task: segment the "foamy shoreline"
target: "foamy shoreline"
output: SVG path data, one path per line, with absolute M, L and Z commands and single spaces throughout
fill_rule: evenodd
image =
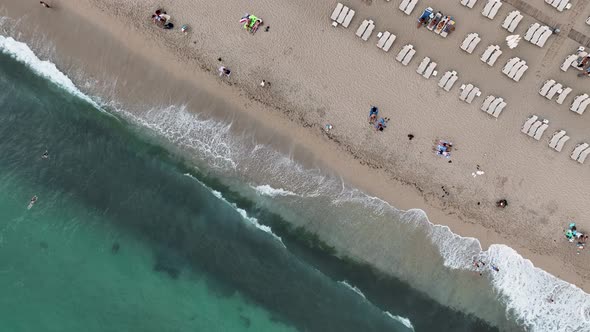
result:
M 318 140 L 319 135 L 317 130 L 311 136 L 308 129 L 296 128 L 297 124 L 287 122 L 276 115 L 272 115 L 256 109 L 262 108 L 260 104 L 249 102 L 249 108 L 246 112 L 257 117 L 263 117 L 276 128 L 281 128 L 282 134 L 295 137 L 308 149 L 315 150 L 314 156 L 322 158 L 323 162 L 343 175 L 347 181 L 363 189 L 387 200 L 402 208 L 420 207 L 424 209 L 435 223 L 449 225 L 454 232 L 475 237 L 482 240 L 486 247 L 492 243 L 506 243 L 534 261 L 536 265 L 559 276 L 564 279 L 575 283 L 583 288 L 587 289 L 587 279 L 583 279 L 584 270 L 578 271 L 567 270 L 563 273 L 563 267 L 559 261 L 564 257 L 564 252 L 551 252 L 548 260 L 545 252 L 531 251 L 527 241 L 504 234 L 493 231 L 472 223 L 471 218 L 462 216 L 468 221 L 464 222 L 448 215 L 449 208 L 439 210 L 435 207 L 429 206 L 412 187 L 398 183 L 390 179 L 391 174 L 361 165 L 350 155 L 343 155 L 344 150 L 340 148 L 334 149 L 334 142 L 324 139 Z M 167 53 L 163 52 L 160 58 L 156 58 L 161 64 L 165 63 L 169 70 L 178 75 L 180 69 L 188 67 L 186 63 L 172 64 L 164 61 L 178 60 L 171 56 L 166 59 Z M 43 22 L 45 29 L 49 36 L 62 28 L 52 26 L 56 23 Z M 347 150 L 357 156 L 365 154 L 366 161 L 372 160 L 370 154 L 349 146 Z M 133 32 L 126 32 L 124 38 L 133 36 L 137 39 L 133 43 L 141 43 L 144 35 Z M 236 91 L 230 92 L 220 92 L 235 99 L 231 103 L 241 104 L 243 99 L 236 97 Z M 433 195 L 426 190 L 426 194 L 431 196 L 428 200 L 431 204 L 438 205 L 437 201 L 433 201 Z M 115 29 L 121 26 L 115 22 L 103 21 L 112 25 L 109 29 Z M 220 84 L 208 83 L 214 91 L 219 88 Z M 370 184 L 380 181 L 384 184 L 377 188 Z M 206 74 L 195 79 L 210 79 Z M 69 50 L 61 49 L 57 52 L 67 54 Z M 201 65 L 209 69 L 210 67 L 206 62 Z M 136 26 L 143 26 L 145 22 L 138 22 Z M 132 94 L 142 95 L 137 91 L 132 91 Z M 137 51 L 148 54 L 146 49 Z M 319 127 L 321 123 L 314 123 L 315 128 Z M 361 179 L 356 175 L 364 174 Z M 264 96 L 257 97 L 265 101 Z M 46 12 L 39 15 L 47 16 Z M 102 18 L 99 13 L 95 16 Z M 246 84 L 253 84 L 250 80 Z M 273 89 L 277 84 L 273 82 Z M 89 7 L 82 10 L 91 10 Z M 86 15 L 95 15 L 90 12 Z M 64 8 L 68 5 L 64 2 Z M 159 35 L 162 31 L 156 31 Z M 585 261 L 585 258 L 577 258 Z M 115 70 L 111 68 L 107 70 Z

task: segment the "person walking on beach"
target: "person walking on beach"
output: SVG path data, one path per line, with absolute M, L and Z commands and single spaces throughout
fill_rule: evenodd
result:
M 224 76 L 224 75 L 229 78 L 231 74 L 231 70 L 225 67 L 226 66 L 222 66 L 218 68 L 219 74 L 219 76 Z
M 45 2 L 44 1 L 40 1 L 40 3 L 43 7 L 47 8 L 51 8 L 51 6 Z

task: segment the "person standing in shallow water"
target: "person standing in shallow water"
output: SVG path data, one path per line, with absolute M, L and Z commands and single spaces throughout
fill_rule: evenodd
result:
M 45 2 L 44 1 L 40 1 L 40 3 L 43 7 L 47 8 L 51 8 L 51 6 Z

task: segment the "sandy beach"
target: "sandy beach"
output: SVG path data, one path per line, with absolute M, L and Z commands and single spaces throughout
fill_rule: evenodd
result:
M 472 10 L 460 5 L 459 1 L 421 1 L 409 17 L 397 9 L 399 1 L 344 1 L 357 12 L 349 28 L 331 27 L 330 15 L 338 1 L 242 1 L 172 0 L 164 3 L 157 1 L 88 0 L 80 1 L 55 0 L 50 11 L 35 3 L 3 3 L 0 14 L 16 19 L 15 28 L 41 52 L 59 54 L 53 62 L 72 75 L 79 87 L 85 84 L 74 75 L 79 68 L 99 83 L 87 89 L 103 95 L 108 92 L 115 100 L 148 103 L 164 99 L 191 101 L 192 87 L 196 84 L 242 112 L 238 114 L 211 107 L 210 116 L 241 120 L 245 131 L 255 127 L 261 135 L 292 152 L 294 159 L 311 159 L 343 177 L 345 181 L 402 209 L 423 209 L 433 223 L 447 225 L 457 234 L 477 238 L 485 248 L 492 244 L 507 244 L 542 269 L 585 290 L 590 290 L 590 257 L 586 249 L 577 254 L 576 247 L 563 236 L 567 223 L 576 222 L 580 231 L 590 230 L 586 208 L 590 199 L 590 168 L 569 158 L 576 144 L 590 141 L 590 117 L 569 111 L 574 97 L 587 92 L 587 78 L 578 78 L 575 68 L 563 73 L 559 68 L 566 56 L 575 52 L 580 43 L 568 36 L 590 35 L 590 27 L 583 23 L 590 12 L 587 2 L 577 1 L 571 9 L 560 13 L 542 2 L 506 0 L 493 21 L 480 15 L 485 2 L 480 0 Z M 522 40 L 517 48 L 509 50 L 504 40 L 509 33 L 500 26 L 507 14 L 516 8 L 525 16 L 514 34 L 523 35 L 532 22 L 560 25 L 561 33 L 550 37 L 543 49 Z M 416 18 L 427 5 L 455 17 L 458 28 L 445 39 L 423 28 L 416 29 Z M 387 257 L 364 257 L 362 252 L 371 248 L 354 249 L 323 233 L 320 225 L 307 225 L 343 252 L 387 272 Z M 562 106 L 539 95 L 538 89 L 550 78 L 574 89 Z M 549 128 L 538 142 L 519 130 L 532 113 L 549 120 Z M 529 68 L 519 83 L 511 80 L 500 71 L 506 62 L 514 55 L 526 60 Z M 479 109 L 486 95 L 501 96 L 508 104 L 497 120 Z M 237 22 L 246 11 L 262 18 L 269 31 L 260 30 L 254 35 L 246 33 Z M 366 122 L 370 105 L 378 106 L 382 116 L 392 118 L 386 130 L 378 132 Z M 148 16 L 157 8 L 165 8 L 176 27 L 166 31 L 154 25 Z M 426 79 L 416 73 L 417 66 L 426 55 L 438 63 L 438 76 Z M 398 36 L 389 53 L 376 48 L 376 32 L 388 30 Z M 483 90 L 471 105 L 459 100 L 459 87 L 469 82 Z M 354 35 L 357 27 L 366 17 L 375 21 L 375 31 L 367 43 Z M 499 44 L 503 53 L 493 67 L 479 60 L 487 45 Z M 571 138 L 560 153 L 547 146 L 553 132 L 564 129 Z M 450 160 L 433 154 L 433 143 L 441 138 L 453 142 L 454 148 Z M 476 31 L 483 39 L 471 55 L 458 48 L 466 34 Z M 438 79 L 448 70 L 456 70 L 460 79 L 449 93 L 438 87 Z M 402 46 L 411 43 L 418 52 L 406 68 L 394 59 Z M 216 69 L 222 64 L 232 69 L 230 80 L 219 79 Z M 43 49 L 39 35 L 52 41 L 53 49 Z M 509 202 L 505 209 L 496 208 L 495 202 L 503 198 Z M 357 236 L 359 241 L 370 240 L 370 230 Z M 184 23 L 191 27 L 186 35 L 178 31 Z M 329 123 L 334 127 L 327 134 L 323 127 Z M 116 89 L 108 79 L 117 76 Z M 259 87 L 263 78 L 272 85 Z M 472 176 L 479 169 L 485 174 Z M 87 22 L 86 27 L 74 22 Z

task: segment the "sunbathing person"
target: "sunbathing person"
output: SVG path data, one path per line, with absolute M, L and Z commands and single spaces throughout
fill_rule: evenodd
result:
M 370 124 L 374 124 L 376 122 L 378 113 L 378 108 L 374 106 L 371 106 L 370 112 L 369 115 L 369 122 Z

